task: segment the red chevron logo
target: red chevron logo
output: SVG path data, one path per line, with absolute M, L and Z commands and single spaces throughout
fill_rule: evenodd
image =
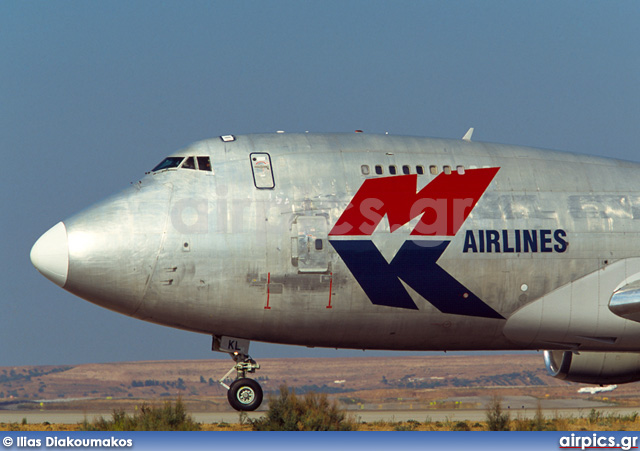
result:
M 460 228 L 497 173 L 499 168 L 467 169 L 462 173 L 441 174 L 417 193 L 417 175 L 407 175 L 366 179 L 330 232 L 329 236 L 367 236 L 372 234 L 386 214 L 392 232 L 396 230 L 416 217 L 421 216 L 420 220 L 410 235 L 417 236 L 454 236 Z

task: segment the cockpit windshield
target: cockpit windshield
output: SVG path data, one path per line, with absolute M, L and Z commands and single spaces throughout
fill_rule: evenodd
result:
M 159 171 L 164 169 L 175 168 L 179 166 L 182 161 L 183 161 L 184 157 L 168 157 L 155 167 L 153 168 L 151 172 L 154 172 Z
M 189 156 L 187 157 L 168 157 L 155 167 L 151 172 L 156 172 L 168 169 L 187 169 L 203 171 L 213 173 L 213 170 L 209 156 Z

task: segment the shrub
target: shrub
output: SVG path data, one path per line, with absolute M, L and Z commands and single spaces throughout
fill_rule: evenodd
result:
M 107 431 L 187 431 L 200 430 L 200 425 L 192 420 L 191 416 L 187 414 L 184 405 L 180 398 L 174 404 L 166 401 L 162 407 L 154 407 L 143 404 L 139 410 L 130 416 L 123 410 L 114 410 L 111 420 L 107 420 L 101 417 L 90 423 L 86 420 L 80 424 L 80 430 Z
M 489 430 L 494 431 L 506 431 L 510 430 L 509 426 L 510 422 L 510 417 L 509 413 L 503 413 L 502 411 L 500 398 L 494 397 L 487 407 L 486 413 L 487 421 L 487 426 Z
M 620 421 L 627 422 L 636 422 L 638 418 L 638 412 L 633 412 L 630 414 L 624 415 L 620 415 L 619 417 Z
M 597 411 L 593 408 L 592 408 L 588 416 L 588 420 L 589 424 L 593 426 L 601 420 L 603 416 L 601 412 Z
M 542 412 L 540 400 L 538 403 L 535 415 L 533 419 L 523 419 L 517 418 L 514 422 L 514 430 L 519 431 L 538 431 L 551 430 L 548 428 L 553 427 L 551 423 L 546 422 L 544 416 Z
M 413 423 L 408 422 L 406 423 L 400 423 L 395 426 L 394 430 L 397 431 L 415 431 L 417 426 Z
M 453 431 L 470 431 L 471 429 L 466 421 L 459 421 L 455 423 L 451 429 Z
M 540 401 L 538 401 L 536 411 L 536 413 L 532 422 L 532 431 L 540 431 L 547 430 L 547 424 L 543 415 Z
M 286 385 L 281 385 L 279 397 L 269 396 L 269 408 L 265 417 L 252 421 L 252 429 L 258 431 L 346 431 L 356 429 L 355 422 L 347 418 L 345 413 L 337 407 L 335 402 L 329 403 L 326 394 L 307 393 L 303 398 L 299 398 L 293 390 L 289 390 Z

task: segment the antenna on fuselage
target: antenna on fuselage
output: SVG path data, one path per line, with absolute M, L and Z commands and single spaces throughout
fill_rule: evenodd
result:
M 474 129 L 472 126 L 466 133 L 463 137 L 462 140 L 464 140 L 470 142 L 474 131 Z

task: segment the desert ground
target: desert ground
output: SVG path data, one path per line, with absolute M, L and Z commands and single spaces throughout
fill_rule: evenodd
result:
M 500 397 L 504 408 L 521 417 L 531 417 L 539 407 L 548 415 L 587 415 L 592 408 L 627 413 L 640 410 L 639 383 L 621 385 L 612 391 L 593 394 L 577 393 L 583 385 L 555 379 L 547 375 L 541 354 L 484 355 L 466 355 L 329 358 L 259 359 L 261 368 L 252 376 L 260 382 L 265 392 L 265 401 L 255 416 L 267 408 L 269 395 L 277 394 L 284 383 L 301 394 L 311 391 L 325 393 L 362 421 L 448 419 L 474 420 L 483 416 L 487 403 L 495 397 Z M 226 402 L 226 390 L 216 381 L 232 367 L 231 359 L 222 360 L 117 362 L 96 364 L 41 366 L 0 367 L 0 422 L 20 421 L 24 417 L 30 423 L 78 423 L 78 418 L 110 414 L 115 408 L 133 411 L 143 403 L 156 404 L 180 397 L 196 420 L 207 422 L 237 420 L 237 414 Z

